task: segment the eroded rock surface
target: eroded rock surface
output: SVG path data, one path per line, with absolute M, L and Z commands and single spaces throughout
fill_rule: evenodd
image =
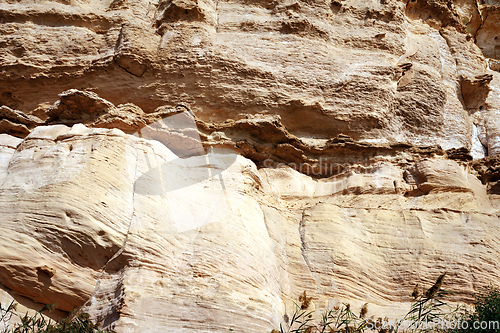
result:
M 350 164 L 333 177 L 316 180 L 287 166 L 257 169 L 253 161 L 215 148 L 208 156 L 212 175 L 199 171 L 207 162 L 198 155 L 180 159 L 160 142 L 125 134 L 117 129 L 90 129 L 82 125 L 38 126 L 24 141 L 4 135 L 2 141 L 3 160 L 10 161 L 2 168 L 1 208 L 4 219 L 0 278 L 6 290 L 39 303 L 59 303 L 60 310 L 67 311 L 83 306 L 98 321 L 119 331 L 170 330 L 181 331 L 243 329 L 253 332 L 263 332 L 277 326 L 298 290 L 307 290 L 318 307 L 326 307 L 331 300 L 367 301 L 376 311 L 397 315 L 391 308 L 409 299 L 415 282 L 430 284 L 443 268 L 450 274 L 448 288 L 456 292 L 454 301 L 468 301 L 475 290 L 495 277 L 498 210 L 490 203 L 485 185 L 468 171 L 468 166 L 438 155 L 404 165 L 388 161 L 380 154 L 379 161 L 364 165 Z M 490 163 L 478 171 L 483 182 L 497 181 Z
M 0 8 L 3 18 L 1 104 L 28 113 L 49 108 L 61 92 L 74 88 L 95 93 L 115 105 L 133 103 L 149 114 L 162 105 L 186 105 L 204 121 L 240 120 L 249 115 L 280 114 L 284 126 L 295 135 L 326 139 L 343 133 L 359 140 L 374 140 L 378 142 L 403 142 L 421 145 L 439 144 L 444 148 L 471 147 L 471 125 L 465 109 L 480 107 L 488 92 L 488 82 L 477 78 L 486 75 L 486 61 L 473 39 L 467 37 L 464 19 L 467 15 L 478 16 L 477 8 L 471 4 L 454 4 L 450 1 L 419 1 L 408 3 L 397 1 L 349 1 L 328 3 L 289 2 L 171 2 L 90 2 L 4 2 Z M 398 67 L 402 63 L 412 64 L 408 70 Z M 489 31 L 484 23 L 480 31 Z
M 446 270 L 446 289 L 453 291 L 452 302 L 470 302 L 475 291 L 499 279 L 500 201 L 500 74 L 498 70 L 498 5 L 493 1 L 460 0 L 226 1 L 197 0 L 151 1 L 106 0 L 8 1 L 0 3 L 0 232 L 0 300 L 15 300 L 32 310 L 48 303 L 59 303 L 58 319 L 76 308 L 90 313 L 95 321 L 118 332 L 224 332 L 228 331 L 267 332 L 279 326 L 302 290 L 312 297 L 312 307 L 322 309 L 345 300 L 355 310 L 368 301 L 370 314 L 398 318 L 408 309 L 414 285 L 428 286 Z

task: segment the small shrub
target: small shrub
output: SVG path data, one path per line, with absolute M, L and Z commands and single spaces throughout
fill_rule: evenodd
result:
M 432 322 L 438 319 L 442 320 L 456 316 L 461 308 L 458 307 L 452 311 L 448 304 L 441 300 L 442 297 L 451 293 L 441 289 L 446 273 L 443 273 L 436 281 L 434 285 L 422 294 L 419 294 L 417 286 L 412 295 L 414 300 L 409 311 L 404 318 L 403 322 L 408 322 L 412 323 L 411 327 L 403 327 L 400 322 L 393 325 L 388 325 L 388 319 L 379 318 L 376 320 L 372 318 L 366 318 L 368 310 L 366 302 L 361 309 L 359 316 L 353 313 L 349 304 L 343 304 L 332 309 L 327 309 L 323 314 L 320 321 L 314 324 L 313 311 L 308 311 L 308 309 L 312 298 L 306 296 L 305 290 L 299 297 L 300 305 L 295 303 L 296 308 L 291 320 L 285 314 L 285 323 L 280 325 L 280 330 L 273 329 L 270 333 L 329 333 L 333 332 L 346 333 L 360 333 L 366 331 L 376 331 L 380 333 L 395 332 L 419 332 L 430 331 L 425 323 Z
M 366 326 L 366 322 L 363 318 L 367 315 L 367 302 L 362 308 L 359 316 L 356 316 L 351 310 L 350 304 L 343 304 L 327 310 L 323 313 L 319 322 L 314 325 L 313 311 L 308 310 L 312 298 L 307 296 L 305 290 L 299 297 L 300 304 L 295 303 L 296 308 L 291 319 L 285 314 L 285 323 L 280 325 L 280 331 L 273 329 L 270 333 L 311 333 L 316 332 L 323 333 L 338 332 L 349 333 L 362 332 Z
M 453 332 L 462 333 L 467 333 L 471 332 L 480 333 L 495 333 L 500 332 L 500 290 L 496 287 L 491 286 L 485 288 L 479 293 L 475 294 L 475 300 L 473 310 L 468 312 L 464 312 L 460 319 L 461 321 L 465 322 L 461 328 L 453 330 Z M 487 328 L 481 328 L 481 323 L 483 323 Z M 473 325 L 479 325 L 476 327 Z
M 476 298 L 474 306 L 475 310 L 473 315 L 475 320 L 484 321 L 500 321 L 500 290 L 490 285 L 489 287 L 485 289 L 482 293 L 476 295 Z
M 108 330 L 101 330 L 90 320 L 90 316 L 86 313 L 82 313 L 70 319 L 65 318 L 56 323 L 42 315 L 42 311 L 53 311 L 57 306 L 57 304 L 47 304 L 40 310 L 31 316 L 26 313 L 25 315 L 16 314 L 16 304 L 12 301 L 5 309 L 0 303 L 0 333 L 106 333 L 104 332 L 111 333 L 114 331 Z M 12 324 L 9 325 L 9 321 L 13 316 L 18 316 L 20 319 L 20 323 Z
M 417 286 L 412 295 L 414 299 L 409 311 L 404 318 L 405 323 L 411 323 L 410 327 L 406 327 L 406 331 L 414 332 L 418 331 L 420 332 L 433 331 L 437 330 L 433 327 L 429 328 L 427 324 L 437 322 L 443 322 L 446 320 L 454 320 L 454 315 L 461 309 L 459 307 L 452 311 L 450 306 L 441 299 L 451 293 L 441 288 L 445 277 L 447 273 L 442 273 L 438 278 L 432 287 L 420 295 Z

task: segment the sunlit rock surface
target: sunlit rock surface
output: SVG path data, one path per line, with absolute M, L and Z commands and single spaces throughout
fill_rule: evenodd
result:
M 404 168 L 389 162 L 379 162 L 370 166 L 352 165 L 336 176 L 316 180 L 287 166 L 258 169 L 252 161 L 225 150 L 215 149 L 205 155 L 197 155 L 180 159 L 160 142 L 125 134 L 117 129 L 90 129 L 82 125 L 38 127 L 23 140 L 2 135 L 2 159 L 8 161 L 2 169 L 1 203 L 3 232 L 0 276 L 4 287 L 12 293 L 43 304 L 56 302 L 63 312 L 82 307 L 104 325 L 123 331 L 169 330 L 178 331 L 219 331 L 244 327 L 249 331 L 269 330 L 280 323 L 287 303 L 289 310 L 298 290 L 308 290 L 319 308 L 334 300 L 368 301 L 379 311 L 393 311 L 394 305 L 408 300 L 415 282 L 430 284 L 444 269 L 449 273 L 448 288 L 456 292 L 454 301 L 467 301 L 476 288 L 496 278 L 497 244 L 499 235 L 497 211 L 489 200 L 486 187 L 463 165 L 444 157 L 424 158 Z
M 58 1 L 8 0 L 0 3 L 0 232 L 0 301 L 4 304 L 14 300 L 33 312 L 48 303 L 59 303 L 59 311 L 52 316 L 59 319 L 74 309 L 90 313 L 95 322 L 119 332 L 269 332 L 293 313 L 293 303 L 304 290 L 313 298 L 311 308 L 324 309 L 348 301 L 355 312 L 367 301 L 370 315 L 398 318 L 408 310 L 415 284 L 427 289 L 442 272 L 447 272 L 444 288 L 453 291 L 450 302 L 471 302 L 473 293 L 499 279 L 500 130 L 499 7 L 494 1 L 359 0 L 327 1 L 194 1 L 62 0 Z

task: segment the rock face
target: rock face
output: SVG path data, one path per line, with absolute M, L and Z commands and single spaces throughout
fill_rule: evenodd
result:
M 445 288 L 454 292 L 452 302 L 471 302 L 473 292 L 499 279 L 500 127 L 500 88 L 498 28 L 500 8 L 495 2 L 466 0 L 199 1 L 62 0 L 58 1 L 8 0 L 0 4 L 0 206 L 2 217 L 0 247 L 0 301 L 14 299 L 32 310 L 46 303 L 59 303 L 59 318 L 76 308 L 90 313 L 94 320 L 119 332 L 265 332 L 278 327 L 302 291 L 313 297 L 312 307 L 322 309 L 344 300 L 357 309 L 368 301 L 370 314 L 399 318 L 409 306 L 414 285 L 429 286 L 446 270 Z

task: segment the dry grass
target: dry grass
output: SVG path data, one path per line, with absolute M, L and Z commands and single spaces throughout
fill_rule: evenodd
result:
M 324 311 L 320 318 L 316 317 L 314 311 L 307 310 L 311 304 L 312 297 L 307 297 L 305 290 L 299 297 L 299 304 L 295 303 L 296 308 L 290 321 L 289 315 L 285 315 L 285 322 L 280 325 L 279 330 L 273 329 L 270 333 L 324 333 L 328 332 L 349 333 L 359 333 L 367 331 L 382 333 L 408 333 L 430 331 L 425 324 L 437 320 L 447 319 L 452 320 L 458 316 L 464 316 L 460 307 L 453 309 L 441 299 L 450 293 L 442 289 L 443 283 L 446 273 L 440 275 L 434 284 L 421 295 L 419 291 L 418 284 L 412 292 L 413 302 L 409 311 L 402 321 L 390 325 L 387 318 L 381 318 L 375 319 L 373 316 L 367 319 L 368 311 L 368 303 L 365 303 L 361 309 L 359 315 L 352 312 L 349 304 L 344 304 Z M 403 326 L 403 323 L 413 323 L 410 327 Z M 440 330 L 432 329 L 435 332 Z
M 86 313 L 82 313 L 73 317 L 70 319 L 63 319 L 58 322 L 56 322 L 46 318 L 42 313 L 44 311 L 53 311 L 57 306 L 57 304 L 48 304 L 46 305 L 32 316 L 27 314 L 22 315 L 16 312 L 16 303 L 12 302 L 5 308 L 0 304 L 0 333 L 106 333 L 104 332 L 111 333 L 114 331 L 100 329 L 90 320 L 90 316 Z M 19 317 L 19 323 L 10 324 L 10 320 L 15 316 Z

